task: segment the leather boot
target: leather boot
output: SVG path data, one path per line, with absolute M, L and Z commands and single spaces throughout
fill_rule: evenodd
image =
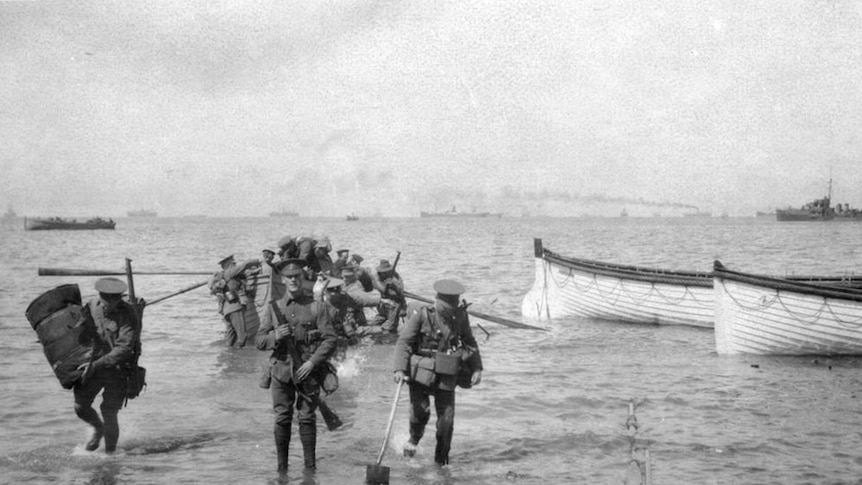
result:
M 316 469 L 316 427 L 315 423 L 301 423 L 299 429 L 301 442 L 303 447 L 304 457 L 304 465 L 306 469 L 312 470 Z
M 274 428 L 274 434 L 277 454 L 278 466 L 277 470 L 282 473 L 286 473 L 288 468 L 288 454 L 291 435 L 291 430 L 290 426 L 280 426 L 276 425 Z
M 100 426 L 99 428 L 94 427 L 93 431 L 89 440 L 85 446 L 85 451 L 94 451 L 98 449 L 100 445 L 100 442 L 103 436 L 103 430 Z
M 415 456 L 417 446 L 424 433 L 425 425 L 410 423 L 410 437 L 403 449 L 403 457 L 411 457 Z

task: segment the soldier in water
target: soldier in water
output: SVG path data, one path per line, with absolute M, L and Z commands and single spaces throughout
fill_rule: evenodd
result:
M 482 376 L 482 363 L 477 344 L 470 328 L 466 307 L 459 304 L 459 297 L 465 290 L 463 285 L 453 280 L 440 280 L 433 285 L 437 295 L 434 304 L 420 306 L 411 312 L 396 344 L 394 360 L 394 378 L 396 382 L 404 381 L 409 384 L 410 404 L 409 439 L 404 448 L 404 456 L 413 456 L 430 417 L 430 399 L 433 395 L 437 415 L 435 461 L 440 466 L 449 464 L 449 454 L 454 427 L 456 386 L 469 387 L 480 384 Z
M 249 301 L 246 291 L 246 280 L 247 272 L 259 266 L 260 262 L 256 260 L 250 260 L 238 265 L 232 254 L 218 262 L 222 270 L 213 274 L 208 283 L 209 291 L 218 298 L 219 310 L 224 319 L 226 325 L 225 336 L 225 343 L 229 346 L 244 347 L 248 338 L 244 311 Z
M 94 285 L 100 297 L 88 302 L 85 321 L 93 348 L 91 361 L 81 365 L 82 376 L 73 389 L 76 415 L 94 428 L 85 450 L 95 452 L 104 436 L 106 453 L 114 453 L 120 435 L 118 415 L 126 397 L 126 368 L 140 351 L 140 339 L 141 323 L 137 312 L 132 305 L 122 300 L 122 295 L 128 286 L 118 278 L 102 278 Z M 98 393 L 102 391 L 101 418 L 92 405 Z
M 314 299 L 303 283 L 305 260 L 291 259 L 279 263 L 277 267 L 284 281 L 287 292 L 283 297 L 269 305 L 263 315 L 255 343 L 259 350 L 271 351 L 271 394 L 275 416 L 274 433 L 277 455 L 278 472 L 286 475 L 288 467 L 288 453 L 294 412 L 296 408 L 299 436 L 303 450 L 305 470 L 316 470 L 316 411 L 319 403 L 320 381 L 315 371 L 322 368 L 322 364 L 336 352 L 337 341 L 332 322 L 335 317 L 335 309 L 327 302 Z

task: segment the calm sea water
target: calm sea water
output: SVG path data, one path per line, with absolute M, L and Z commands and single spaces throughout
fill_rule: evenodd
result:
M 148 370 L 149 388 L 121 412 L 119 452 L 113 456 L 82 451 L 89 429 L 74 416 L 71 392 L 60 388 L 23 313 L 31 299 L 62 283 L 78 283 L 89 297 L 95 277 L 37 277 L 37 267 L 122 270 L 127 256 L 137 271 L 211 271 L 228 254 L 251 258 L 286 234 L 329 235 L 336 249 L 345 247 L 364 256 L 371 267 L 402 252 L 398 268 L 411 292 L 431 297 L 434 280 L 450 276 L 465 282 L 474 310 L 520 321 L 520 301 L 533 282 L 533 237 L 542 237 L 546 248 L 562 254 L 621 263 L 707 271 L 716 257 L 731 268 L 776 274 L 842 274 L 862 271 L 861 224 L 783 224 L 740 219 L 489 219 L 439 220 L 209 219 L 197 220 L 160 218 L 148 220 L 120 219 L 116 231 L 25 232 L 20 224 L 4 225 L 0 234 L 0 379 L 0 483 L 277 483 L 269 393 L 256 387 L 259 367 L 267 355 L 252 348 L 231 350 L 220 344 L 222 325 L 213 299 L 201 288 L 146 308 L 142 363 Z M 491 334 L 488 338 L 477 328 L 486 369 L 482 386 L 458 392 L 451 466 L 439 470 L 433 463 L 433 420 L 414 460 L 399 456 L 407 435 L 407 395 L 403 392 L 384 465 L 391 468 L 393 484 L 479 484 L 640 483 L 649 464 L 650 484 L 862 483 L 862 360 L 855 358 L 718 357 L 710 330 L 646 326 L 575 319 L 544 322 L 547 332 L 512 330 L 473 318 Z M 295 483 L 360 484 L 379 451 L 395 388 L 391 380 L 392 346 L 365 343 L 351 350 L 340 366 L 341 388 L 327 400 L 348 424 L 344 429 L 328 433 L 321 421 L 318 442 L 319 469 L 315 477 L 302 476 L 300 443 L 292 443 L 290 480 Z M 135 281 L 138 295 L 151 300 L 204 280 L 206 276 L 138 276 Z M 631 405 L 639 427 L 626 428 Z

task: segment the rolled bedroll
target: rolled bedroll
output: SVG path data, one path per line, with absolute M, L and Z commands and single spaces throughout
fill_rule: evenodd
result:
M 83 309 L 80 291 L 77 285 L 67 284 L 48 291 L 33 300 L 24 313 L 37 335 L 49 364 L 63 387 L 70 390 L 83 372 L 77 368 L 90 361 L 92 354 L 91 340 L 84 334 L 86 328 L 83 324 Z

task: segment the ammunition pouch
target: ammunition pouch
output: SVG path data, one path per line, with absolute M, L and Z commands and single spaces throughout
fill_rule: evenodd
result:
M 435 358 L 418 355 L 410 355 L 410 379 L 412 383 L 418 384 L 430 388 L 436 383 L 437 375 L 435 372 Z
M 435 353 L 435 373 L 442 375 L 453 376 L 458 374 L 459 369 L 461 362 L 461 357 L 458 353 L 450 354 L 439 352 Z
M 238 294 L 234 291 L 227 288 L 224 292 L 224 299 L 229 303 L 235 303 L 239 302 L 239 298 Z

